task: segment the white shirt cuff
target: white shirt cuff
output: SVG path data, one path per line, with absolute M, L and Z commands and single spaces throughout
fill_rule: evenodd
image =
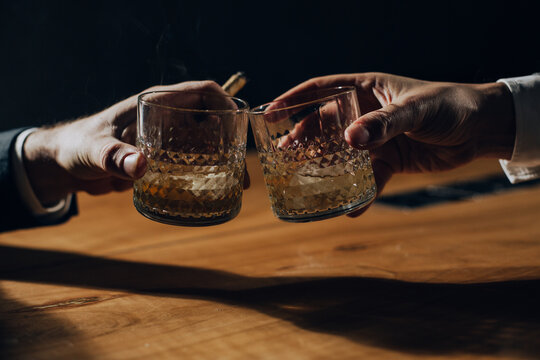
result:
M 511 160 L 500 160 L 501 165 L 509 180 L 513 183 L 534 179 L 540 177 L 540 74 L 498 80 L 506 85 L 510 90 L 513 97 L 516 126 L 516 135 L 513 153 Z
M 69 210 L 73 194 L 69 194 L 55 205 L 51 207 L 44 207 L 38 199 L 35 194 L 28 178 L 24 165 L 23 147 L 27 137 L 37 129 L 35 127 L 27 130 L 18 135 L 11 157 L 13 167 L 15 182 L 21 198 L 24 204 L 35 217 L 42 218 L 52 222 L 64 216 Z

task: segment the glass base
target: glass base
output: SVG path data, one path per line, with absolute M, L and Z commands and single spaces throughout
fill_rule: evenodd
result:
M 162 214 L 150 211 L 134 200 L 134 205 L 138 212 L 147 218 L 154 221 L 170 225 L 182 226 L 197 227 L 209 226 L 221 224 L 233 219 L 239 214 L 241 208 L 240 206 L 232 210 L 228 213 L 224 215 L 212 217 L 201 217 L 199 218 L 191 217 L 169 216 Z
M 337 208 L 326 211 L 309 214 L 291 216 L 281 215 L 274 211 L 274 214 L 280 219 L 288 222 L 299 223 L 310 222 L 328 219 L 346 214 L 360 209 L 368 205 L 373 201 L 374 197 L 370 197 L 370 198 L 356 202 L 345 205 Z

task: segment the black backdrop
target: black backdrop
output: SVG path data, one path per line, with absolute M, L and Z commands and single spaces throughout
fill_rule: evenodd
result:
M 200 79 L 212 79 L 221 83 L 237 70 L 245 70 L 251 82 L 238 95 L 253 105 L 268 101 L 298 83 L 314 76 L 334 73 L 380 71 L 432 80 L 483 82 L 540 71 L 540 58 L 537 54 L 540 44 L 540 16 L 533 1 L 331 1 L 247 2 L 207 1 L 56 1 L 0 0 L 0 120 L 2 129 L 23 125 L 50 123 L 93 113 L 125 97 L 152 85 Z

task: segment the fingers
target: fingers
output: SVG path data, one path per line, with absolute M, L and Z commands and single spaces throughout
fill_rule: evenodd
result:
M 345 132 L 345 139 L 351 146 L 361 149 L 372 149 L 381 145 L 398 135 L 404 133 L 414 130 L 420 117 L 414 104 L 401 105 L 395 104 L 389 104 L 380 109 L 368 113 L 362 116 L 347 128 Z
M 112 137 L 108 138 L 100 148 L 100 152 L 95 156 L 94 163 L 97 167 L 112 175 L 128 179 L 135 179 L 141 177 L 144 173 L 146 169 L 146 159 L 140 154 L 136 148 L 125 143 L 134 144 L 136 129 L 134 122 L 136 117 L 137 94 L 119 103 L 104 111 L 99 118 L 110 119 L 110 123 L 113 130 Z M 227 96 L 228 101 L 228 94 L 216 83 L 212 81 L 191 81 L 165 86 L 156 86 L 145 90 L 144 92 L 159 91 L 177 91 L 181 90 L 190 91 L 203 91 Z M 119 137 L 124 143 L 117 140 L 113 137 Z M 226 104 L 230 107 L 236 106 L 233 101 L 232 105 Z
M 119 141 L 111 137 L 101 145 L 100 150 L 95 159 L 95 165 L 110 175 L 129 180 L 133 180 L 142 177 L 146 170 L 147 164 L 145 156 L 141 153 L 133 146 Z
M 187 91 L 200 91 L 213 92 L 224 95 L 229 96 L 229 94 L 223 90 L 221 86 L 215 82 L 208 80 L 203 81 L 190 81 L 164 86 L 158 86 L 151 88 L 145 91 L 180 91 L 178 90 Z
M 177 91 L 181 90 L 192 91 L 204 91 L 229 96 L 215 81 L 190 81 L 169 85 L 164 85 L 151 87 L 116 104 L 104 111 L 109 112 L 113 112 L 114 116 L 113 126 L 123 129 L 135 120 L 136 116 L 137 100 L 139 95 L 146 92 L 159 91 Z
M 287 134 L 280 137 L 277 146 L 284 149 L 292 145 L 296 142 L 306 143 L 311 140 L 318 136 L 321 136 L 322 130 L 322 125 L 320 124 L 324 121 L 319 118 L 318 113 L 314 113 L 312 112 L 295 124 L 291 131 Z
M 352 85 L 356 87 L 360 108 L 364 115 L 352 124 L 345 132 L 345 137 L 351 146 L 364 149 L 371 149 L 381 145 L 397 135 L 413 130 L 419 126 L 422 117 L 420 109 L 419 102 L 407 98 L 406 94 L 410 89 L 426 83 L 418 80 L 380 73 L 364 73 L 362 74 L 345 74 L 325 76 L 311 79 L 289 90 L 277 99 L 281 99 L 325 87 L 346 86 Z
M 279 100 L 287 97 L 294 96 L 307 91 L 311 91 L 316 90 L 322 88 L 334 87 L 339 86 L 352 86 L 357 85 L 358 82 L 362 82 L 368 74 L 339 74 L 337 75 L 332 75 L 313 78 L 302 83 L 292 88 L 280 96 L 275 100 Z

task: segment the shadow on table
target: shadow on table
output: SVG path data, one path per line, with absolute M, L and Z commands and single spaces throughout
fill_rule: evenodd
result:
M 0 290 L 0 359 L 39 358 L 45 358 L 41 351 L 29 355 L 28 351 L 50 347 L 52 340 L 61 341 L 62 354 L 63 358 L 70 359 L 78 359 L 83 360 L 92 358 L 87 348 L 79 343 L 75 344 L 80 337 L 77 325 L 56 317 L 46 311 L 36 312 L 31 314 L 18 312 L 18 309 L 24 309 L 26 305 L 10 299 Z M 10 309 L 17 309 L 13 311 Z
M 341 336 L 360 343 L 419 354 L 444 354 L 459 353 L 482 354 L 501 354 L 536 358 L 540 352 L 540 280 L 516 281 L 464 285 L 416 283 L 357 277 L 322 278 L 318 277 L 286 277 L 252 278 L 221 271 L 190 267 L 172 266 L 116 260 L 52 251 L 0 246 L 0 274 L 1 279 L 105 289 L 161 296 L 204 299 L 257 310 L 268 315 L 288 321 L 304 329 Z M 29 318 L 35 307 L 9 310 L 9 319 Z M 91 299 L 86 302 L 82 301 L 80 306 L 93 304 Z

